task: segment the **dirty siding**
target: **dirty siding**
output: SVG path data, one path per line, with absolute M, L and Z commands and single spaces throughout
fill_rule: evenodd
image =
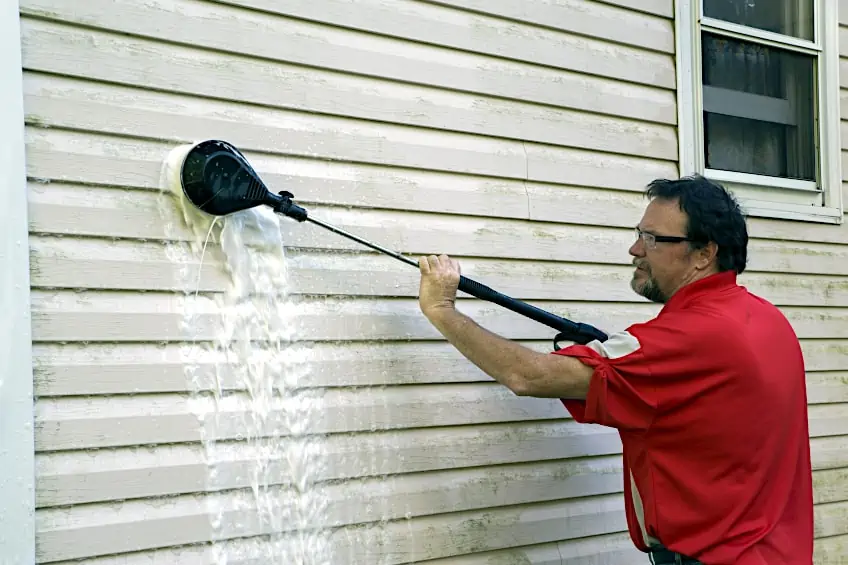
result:
M 202 500 L 206 472 L 197 424 L 187 405 L 190 386 L 180 364 L 179 341 L 185 338 L 177 274 L 162 245 L 177 214 L 162 216 L 156 193 L 162 159 L 175 144 L 222 137 L 242 148 L 272 186 L 291 190 L 313 215 L 411 255 L 443 251 L 461 259 L 464 274 L 549 310 L 611 330 L 651 316 L 656 309 L 630 293 L 627 249 L 644 202 L 638 191 L 650 178 L 678 175 L 672 1 L 553 2 L 357 0 L 222 0 L 21 0 L 30 217 L 37 433 L 37 554 L 39 563 L 207 563 L 208 518 Z M 367 465 L 341 457 L 352 448 L 388 464 L 394 480 L 381 502 L 392 518 L 376 551 L 389 565 L 424 561 L 456 565 L 641 563 L 625 534 L 618 439 L 609 429 L 574 424 L 555 401 L 516 398 L 456 357 L 416 311 L 417 272 L 384 257 L 321 252 L 359 247 L 308 226 L 286 224 L 294 294 L 315 294 L 298 313 L 299 334 L 329 353 L 315 384 L 332 388 L 331 398 L 353 423 L 336 443 L 345 473 L 366 475 Z M 748 286 L 784 308 L 801 337 L 809 368 L 810 414 L 816 490 L 817 564 L 846 563 L 848 537 L 848 228 L 753 219 Z M 487 303 L 464 299 L 460 307 L 494 331 L 544 350 L 555 332 Z M 375 478 L 338 499 L 340 516 L 351 516 L 388 486 Z M 200 292 L 223 291 L 219 252 L 213 244 L 202 271 Z M 842 54 L 848 57 L 848 11 L 842 1 Z M 841 60 L 841 80 L 848 88 L 848 58 Z M 843 90 L 843 115 L 848 116 L 848 90 Z

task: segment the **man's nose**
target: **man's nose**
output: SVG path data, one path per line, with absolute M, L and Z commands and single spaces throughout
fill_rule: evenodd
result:
M 637 237 L 636 241 L 633 243 L 629 249 L 629 254 L 635 257 L 641 257 L 645 255 L 644 243 L 641 238 Z

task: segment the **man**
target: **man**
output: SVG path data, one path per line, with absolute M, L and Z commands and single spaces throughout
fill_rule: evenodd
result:
M 622 439 L 626 515 L 633 543 L 656 563 L 702 563 L 706 565 L 811 565 L 813 549 L 813 506 L 804 363 L 796 335 L 779 309 L 737 284 L 737 276 L 746 269 L 748 237 L 745 220 L 734 198 L 723 187 L 699 176 L 671 180 L 656 180 L 645 191 L 650 201 L 637 228 L 637 239 L 630 249 L 635 269 L 631 285 L 636 294 L 663 305 L 658 317 L 611 336 L 607 341 L 567 347 L 554 353 L 539 353 L 489 332 L 454 308 L 461 267 L 446 255 L 421 258 L 420 308 L 427 318 L 466 358 L 518 395 L 561 399 L 576 421 L 617 428 Z

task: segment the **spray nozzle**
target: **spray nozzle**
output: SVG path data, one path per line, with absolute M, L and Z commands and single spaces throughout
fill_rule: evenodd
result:
M 307 219 L 308 215 L 307 211 L 303 208 L 299 206 L 292 201 L 294 195 L 287 191 L 282 191 L 271 197 L 275 197 L 276 203 L 271 206 L 276 213 L 279 213 L 291 218 L 299 222 L 303 222 Z

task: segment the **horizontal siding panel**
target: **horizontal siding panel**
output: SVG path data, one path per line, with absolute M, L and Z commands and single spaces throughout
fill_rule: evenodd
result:
M 616 43 L 625 43 L 643 49 L 650 49 L 671 54 L 675 52 L 673 22 L 667 18 L 652 16 L 629 9 L 615 7 L 598 2 L 583 0 L 541 0 L 528 4 L 515 3 L 508 0 L 426 0 L 433 3 L 495 16 L 518 22 L 525 22 L 543 27 L 554 28 Z M 263 0 L 238 0 L 239 4 L 245 3 L 254 6 L 260 5 Z
M 434 435 L 432 429 L 397 430 L 369 436 L 353 435 L 340 436 L 336 441 L 342 442 L 345 456 L 352 458 L 349 462 L 360 474 L 383 474 L 459 466 L 467 466 L 573 457 L 617 453 L 621 451 L 620 440 L 616 432 L 582 426 L 571 421 L 539 421 L 535 423 L 506 423 L 472 427 L 442 428 Z M 75 438 L 78 444 L 93 439 L 102 442 L 103 438 L 81 438 Z M 434 468 L 434 459 L 438 462 Z
M 543 467 L 546 463 L 568 458 L 618 455 L 621 449 L 619 435 L 613 430 L 595 425 L 582 425 L 569 420 L 445 428 L 434 434 L 432 430 L 418 429 L 332 435 L 322 440 L 322 464 L 315 469 L 312 478 L 316 481 L 339 480 L 407 473 L 435 472 L 465 467 L 520 464 L 533 460 L 535 466 Z M 121 500 L 147 496 L 154 492 L 191 493 L 204 484 L 221 488 L 241 488 L 252 476 L 247 472 L 256 465 L 256 445 L 217 441 L 210 449 L 198 443 L 112 449 L 101 449 L 84 452 L 69 451 L 37 454 L 39 505 L 61 505 L 70 500 Z M 813 452 L 827 465 L 837 465 L 846 458 L 838 451 L 847 445 L 841 438 L 818 438 L 813 440 Z M 289 462 L 279 453 L 269 458 L 269 475 L 273 476 L 275 470 L 288 468 Z M 214 461 L 220 472 L 211 478 L 207 466 L 208 461 Z
M 616 455 L 591 460 L 536 462 L 502 466 L 447 470 L 349 481 L 341 483 L 322 484 L 318 487 L 334 502 L 334 523 L 376 522 L 382 519 L 401 519 L 408 513 L 417 516 L 491 507 L 620 493 L 623 485 L 620 456 Z M 95 489 L 83 480 L 79 456 L 72 459 L 63 453 L 58 458 L 39 459 L 39 467 L 44 473 L 38 487 L 38 505 L 42 507 L 198 493 L 208 488 L 215 491 L 249 489 L 258 465 L 250 459 L 254 452 L 246 449 L 232 451 L 241 455 L 223 461 L 215 456 L 217 473 L 214 479 L 207 478 L 208 469 L 196 449 L 166 446 L 160 451 L 157 466 L 140 467 L 140 461 L 121 459 L 121 468 L 106 466 L 117 458 L 89 457 L 90 461 L 103 460 L 104 466 L 90 469 L 89 482 L 103 480 L 101 488 Z M 281 452 L 272 462 L 271 469 L 262 475 L 271 479 L 262 486 L 291 488 Z M 343 469 L 318 470 L 322 479 L 337 478 Z M 76 462 L 77 472 L 57 467 L 57 462 Z M 352 494 L 352 501 L 344 503 L 344 498 Z M 343 503 L 352 505 L 348 508 L 337 507 Z M 510 488 L 517 483 L 522 485 L 521 489 Z M 374 516 L 373 512 L 384 512 L 383 516 Z
M 358 529 L 342 530 L 335 535 L 338 554 L 348 556 L 347 563 L 373 563 L 374 558 L 393 565 L 466 553 L 571 539 L 624 530 L 623 503 L 618 495 L 575 501 L 559 501 L 519 507 L 502 507 L 485 511 L 462 512 L 387 522 L 378 534 L 379 543 L 374 544 L 374 532 Z M 40 563 L 205 541 L 212 533 L 204 502 L 194 497 L 180 497 L 153 504 L 147 501 L 126 502 L 120 508 L 92 506 L 78 509 L 42 511 L 37 522 L 40 540 L 37 550 Z M 225 539 L 260 534 L 268 528 L 257 524 L 251 513 L 237 510 L 235 496 L 225 495 L 219 503 L 224 517 L 219 535 Z M 839 535 L 848 530 L 848 503 L 818 504 L 815 509 L 815 527 L 817 536 Z
M 598 557 L 609 560 L 604 562 L 616 563 L 643 558 L 643 554 L 637 552 L 625 532 L 595 536 L 587 540 L 568 540 L 560 542 L 490 551 L 425 561 L 427 565 L 598 565 Z M 86 559 L 88 565 L 172 565 L 176 563 L 183 565 L 207 565 L 215 559 L 213 550 L 199 546 L 186 546 L 181 548 L 157 550 L 146 552 Z M 267 565 L 267 558 L 263 558 L 250 541 L 235 540 L 226 544 L 230 550 L 227 561 L 228 565 Z M 71 565 L 78 562 L 63 562 L 56 565 Z
M 816 504 L 830 503 L 848 501 L 848 465 L 846 468 L 817 471 L 813 473 L 814 495 Z
M 36 385 L 40 396 L 62 396 L 66 395 L 177 392 L 191 392 L 195 385 L 209 390 L 213 382 L 224 390 L 244 390 L 245 385 L 223 362 L 224 356 L 198 348 L 181 347 L 173 344 L 158 346 L 151 344 L 36 344 L 34 344 Z M 463 362 L 455 350 L 441 343 L 377 343 L 340 346 L 317 344 L 311 348 L 308 371 L 299 376 L 301 386 L 379 386 L 393 384 L 422 384 L 476 382 L 490 379 L 472 364 Z M 551 348 L 549 343 L 530 342 L 530 346 L 542 350 Z M 191 362 L 193 374 L 191 380 L 187 377 L 186 362 Z
M 583 540 L 561 542 L 555 545 L 551 544 L 526 548 L 520 548 L 472 554 L 428 561 L 419 565 L 591 565 L 633 563 L 641 562 L 647 557 L 636 549 L 626 532 L 593 537 Z
M 481 256 L 511 259 L 517 256 L 525 260 L 582 262 L 623 265 L 631 262 L 627 251 L 635 239 L 632 229 L 615 229 L 547 223 L 529 223 L 516 220 L 412 213 L 400 214 L 383 210 L 347 209 L 317 205 L 309 207 L 310 215 L 372 241 L 407 254 L 444 253 L 459 256 Z M 55 219 L 65 227 L 64 235 L 111 236 L 110 225 L 121 223 L 125 234 L 135 224 L 139 238 L 154 237 L 162 228 L 150 229 L 153 222 L 170 224 L 181 220 L 176 204 L 163 204 L 156 196 L 137 193 L 131 197 L 107 199 L 102 211 L 100 202 L 72 200 L 68 204 L 79 221 L 75 223 L 58 220 L 70 212 L 62 202 L 62 192 L 57 200 L 48 199 L 49 190 L 45 189 L 41 195 L 31 195 L 30 225 L 33 233 L 50 232 Z M 790 274 L 848 275 L 848 251 L 844 245 L 802 243 L 771 240 L 752 240 L 749 245 L 749 271 L 754 272 L 775 272 Z M 327 250 L 368 251 L 366 247 L 318 227 L 281 218 L 281 232 L 287 245 Z M 353 259 L 362 263 L 380 260 L 386 265 L 396 265 L 395 260 L 383 261 L 384 257 L 369 259 L 357 257 Z M 179 228 L 171 237 L 182 239 L 189 236 L 187 230 Z M 333 257 L 324 261 L 351 261 L 350 257 Z M 135 202 L 147 202 L 142 209 Z M 87 222 L 88 215 L 99 217 Z
M 221 334 L 224 315 L 210 299 L 196 298 L 185 299 L 179 295 L 158 293 L 45 291 L 34 290 L 32 294 L 33 310 L 33 339 L 37 342 L 143 341 L 182 340 L 214 340 Z M 443 339 L 421 313 L 416 300 L 317 299 L 283 303 L 273 317 L 274 328 L 298 340 L 424 340 Z M 610 332 L 623 330 L 631 324 L 650 318 L 659 307 L 646 303 L 591 303 L 558 301 L 537 303 L 542 308 L 575 321 L 587 321 Z M 459 309 L 477 319 L 483 325 L 511 339 L 553 339 L 553 329 L 494 304 L 473 299 L 459 301 Z M 783 307 L 782 311 L 794 326 L 801 338 L 827 339 L 815 324 L 829 320 L 836 325 L 848 315 L 848 310 Z M 827 355 L 832 358 L 828 363 L 816 366 L 816 370 L 837 370 L 845 367 L 830 365 L 845 354 L 845 343 L 836 339 L 848 337 L 840 332 L 832 340 L 809 343 L 808 356 Z
M 433 560 L 429 560 L 423 565 L 491 565 L 519 563 L 526 565 L 562 565 L 561 551 L 556 543 L 550 543 L 536 546 L 513 548 L 505 550 L 501 550 Z M 597 559 L 599 554 L 595 553 L 593 558 Z M 579 541 L 573 545 L 584 544 Z
M 375 212 L 350 212 L 315 208 L 314 216 L 363 237 L 409 254 L 446 253 L 456 256 L 480 256 L 545 261 L 566 261 L 611 264 L 630 264 L 631 258 L 626 252 L 635 240 L 632 230 L 599 230 L 580 226 L 532 225 L 504 220 L 496 221 L 461 220 L 450 217 L 381 215 Z M 756 240 L 749 243 L 749 270 L 759 272 L 840 275 L 848 275 L 848 250 L 845 246 L 803 244 Z M 340 238 L 317 228 L 309 230 L 287 221 L 281 224 L 284 241 L 294 246 L 318 249 L 339 249 L 362 250 L 363 246 Z M 352 258 L 339 256 L 339 260 L 346 261 Z
M 848 468 L 848 435 L 834 436 L 811 439 L 811 456 L 814 471 L 834 470 L 838 471 L 843 469 Z
M 205 293 L 220 290 L 226 276 L 220 261 L 183 260 L 176 247 L 170 250 L 158 245 L 138 246 L 117 243 L 76 241 L 71 243 L 37 241 L 33 240 L 31 248 L 31 269 L 34 288 L 92 289 L 115 290 L 188 291 Z M 98 247 L 110 254 L 97 259 L 86 253 Z M 72 249 L 70 255 L 62 256 L 63 247 Z M 92 277 L 95 273 L 103 278 L 97 281 Z M 89 269 L 87 273 L 75 269 Z M 189 277 L 194 274 L 194 281 Z
M 27 122 L 45 126 L 87 130 L 99 133 L 169 139 L 190 142 L 208 137 L 223 137 L 246 151 L 278 152 L 289 155 L 528 180 L 582 184 L 592 183 L 612 188 L 622 187 L 625 180 L 614 176 L 616 171 L 638 175 L 626 180 L 631 188 L 660 176 L 671 176 L 675 170 L 676 140 L 673 129 L 598 118 L 579 112 L 566 122 L 561 120 L 567 113 L 560 111 L 554 116 L 541 112 L 535 120 L 530 112 L 502 112 L 479 105 L 472 111 L 445 112 L 449 119 L 442 126 L 461 131 L 463 123 L 473 119 L 475 133 L 459 133 L 336 117 L 301 114 L 210 100 L 191 100 L 182 96 L 138 90 L 133 92 L 106 85 L 80 92 L 63 90 L 61 96 L 26 95 Z M 517 131 L 529 141 L 483 136 L 488 135 L 508 135 Z M 390 103 L 378 93 L 370 105 L 388 108 Z M 435 102 L 433 116 L 443 115 Z M 597 151 L 620 151 L 619 155 Z M 501 127 L 501 132 L 483 128 Z M 414 115 L 424 115 L 419 108 Z
M 339 557 L 344 554 L 346 563 L 366 565 L 377 561 L 391 565 L 473 552 L 572 539 L 622 530 L 624 526 L 623 503 L 617 495 L 574 501 L 561 501 L 516 507 L 507 507 L 391 521 L 371 529 L 357 528 L 337 531 L 334 536 Z M 203 501 L 189 497 L 156 502 L 127 502 L 120 508 L 92 506 L 72 510 L 42 511 L 37 524 L 40 541 L 36 550 L 41 563 L 206 541 L 212 533 Z M 224 539 L 258 534 L 268 529 L 257 524 L 251 513 L 230 510 L 231 501 L 225 499 L 222 504 L 225 516 L 220 534 Z
M 519 56 L 498 44 L 503 41 L 485 42 L 479 28 L 509 32 L 519 23 L 572 33 L 597 39 L 632 45 L 638 48 L 674 53 L 673 27 L 668 20 L 596 2 L 573 0 L 552 2 L 548 0 L 534 2 L 532 9 L 522 8 L 503 1 L 484 3 L 480 0 L 426 0 L 430 5 L 419 2 L 388 2 L 384 0 L 370 0 L 357 2 L 357 10 L 350 3 L 337 0 L 326 0 L 319 9 L 307 0 L 298 0 L 287 3 L 284 9 L 268 0 L 227 0 L 226 3 L 299 18 L 419 41 L 453 47 L 458 49 L 515 58 Z M 535 52 L 528 61 L 547 64 L 556 67 L 562 66 L 568 62 L 553 60 L 541 60 Z M 444 9 L 443 6 L 465 10 L 470 13 Z M 446 31 L 436 36 L 435 32 L 442 29 Z M 497 18 L 505 18 L 508 22 L 500 22 Z M 527 36 L 528 40 L 539 36 Z
M 424 92 L 420 89 L 401 85 L 388 85 L 382 89 L 372 80 L 362 79 L 361 84 L 350 87 L 354 92 L 335 92 L 330 79 L 312 77 L 313 83 L 304 86 L 310 92 L 320 88 L 331 106 L 338 106 L 336 99 L 343 98 L 355 108 L 342 118 L 287 113 L 283 111 L 209 100 L 201 101 L 183 96 L 39 75 L 27 75 L 25 90 L 27 117 L 31 122 L 45 125 L 114 133 L 132 133 L 139 136 L 176 135 L 186 138 L 199 137 L 189 132 L 218 131 L 233 140 L 246 140 L 256 135 L 250 132 L 261 128 L 276 147 L 297 154 L 310 147 L 326 148 L 331 156 L 352 160 L 365 160 L 345 151 L 345 136 L 331 140 L 332 129 L 338 134 L 350 130 L 373 131 L 371 145 L 376 145 L 381 134 L 390 137 L 403 135 L 403 131 L 384 125 L 385 135 L 369 122 L 359 123 L 349 118 L 360 118 L 495 138 L 503 138 L 672 160 L 676 154 L 676 133 L 672 127 L 647 124 L 580 112 L 509 101 L 471 99 L 465 95 L 440 91 Z M 468 144 L 481 143 L 475 139 L 463 140 L 457 135 L 456 151 Z M 404 136 L 411 140 L 428 134 L 409 131 Z M 315 96 L 309 95 L 310 104 L 315 105 Z M 367 100 L 356 92 L 368 92 Z M 280 131 L 280 135 L 269 136 L 272 130 Z M 270 100 L 257 101 L 270 104 Z
M 604 3 L 624 7 L 632 10 L 645 12 L 672 19 L 674 15 L 673 0 L 598 0 Z
M 396 170 L 372 165 L 309 160 L 305 158 L 246 153 L 268 186 L 291 189 L 299 202 L 307 206 L 314 203 L 396 210 L 526 219 L 531 218 L 552 223 L 586 223 L 586 209 L 604 209 L 604 214 L 590 220 L 594 225 L 631 228 L 639 221 L 646 202 L 641 193 L 642 184 L 616 182 L 625 192 L 561 185 L 548 185 L 517 180 L 477 177 L 418 170 Z M 162 162 L 175 144 L 152 140 L 128 139 L 101 135 L 28 128 L 27 172 L 38 181 L 30 183 L 30 199 L 44 206 L 51 203 L 88 207 L 101 199 L 110 201 L 108 206 L 120 206 L 126 215 L 151 200 L 126 188 L 159 190 Z M 806 223 L 794 225 L 779 221 L 753 218 L 749 220 L 751 236 L 757 238 L 842 244 L 848 243 L 848 232 L 837 227 Z M 77 233 L 79 222 L 69 222 L 57 214 L 50 221 L 32 227 L 42 233 Z M 148 218 L 156 210 L 144 208 L 134 212 L 148 217 L 143 237 L 159 238 L 164 236 L 163 222 Z M 107 185 L 109 189 L 60 184 L 55 181 Z M 617 175 L 630 179 L 637 173 L 634 167 Z M 129 230 L 113 224 L 112 228 L 131 238 Z M 646 181 L 661 175 L 658 171 L 645 176 Z M 182 229 L 182 221 L 173 228 Z
M 310 434 L 339 433 L 361 431 L 558 419 L 570 417 L 558 400 L 516 396 L 503 386 L 491 382 L 445 386 L 414 385 L 374 389 L 330 390 L 316 395 L 258 400 L 267 412 L 266 423 L 254 431 L 264 437 L 279 435 L 289 436 L 288 423 L 300 409 L 307 409 L 299 403 L 308 401 L 312 414 L 304 414 L 304 425 Z M 36 403 L 36 445 L 38 450 L 59 450 L 201 441 L 205 429 L 208 438 L 233 440 L 246 433 L 244 427 L 251 417 L 252 401 L 248 395 L 236 393 L 215 401 L 208 398 L 189 398 L 179 395 L 134 395 L 129 397 L 40 399 Z M 200 422 L 197 410 L 214 414 L 214 421 Z M 830 419 L 822 421 L 819 436 L 828 432 Z M 832 409 L 822 417 L 834 419 L 843 417 Z
M 245 390 L 246 385 L 224 364 L 222 355 L 189 346 L 128 343 L 121 344 L 77 343 L 64 344 L 48 343 L 34 345 L 36 395 L 40 397 L 171 392 L 177 393 L 219 387 L 223 390 Z M 323 386 L 370 386 L 475 382 L 492 380 L 487 375 L 443 343 L 395 343 L 384 342 L 345 345 L 317 344 L 311 346 L 308 370 L 299 369 L 299 384 L 304 387 Z M 845 372 L 834 368 L 846 367 L 845 350 L 841 342 L 817 342 L 801 341 L 808 371 L 828 371 L 807 373 L 809 401 L 813 403 L 848 402 L 848 383 Z M 509 336 L 512 324 L 508 318 L 503 318 L 503 324 L 491 323 L 484 317 L 483 326 Z M 549 351 L 552 344 L 548 342 L 524 342 L 536 350 Z M 187 373 L 187 361 L 193 370 L 190 379 Z
M 815 525 L 815 535 L 818 537 L 835 536 L 844 534 L 848 534 L 848 501 L 820 504 L 815 507 L 816 518 Z
M 201 444 L 159 445 L 155 450 L 140 448 L 101 449 L 85 453 L 73 452 L 40 453 L 37 457 L 38 479 L 35 497 L 38 508 L 194 493 L 207 489 L 223 491 L 250 487 L 256 463 L 256 447 L 234 443 L 217 444 L 208 454 Z M 574 496 L 620 492 L 622 486 L 620 473 L 621 457 L 617 454 L 595 459 L 538 461 L 526 463 L 500 465 L 487 469 L 447 470 L 476 462 L 463 459 L 446 461 L 434 455 L 424 457 L 424 451 L 414 455 L 411 432 L 403 432 L 395 436 L 397 443 L 383 442 L 383 449 L 397 448 L 404 457 L 392 468 L 396 472 L 413 474 L 393 476 L 392 481 L 400 490 L 409 475 L 413 485 L 425 479 L 456 487 L 457 491 L 475 493 L 482 488 L 489 496 L 508 497 L 532 496 L 525 501 L 537 501 Z M 811 445 L 816 503 L 847 500 L 848 444 L 845 437 L 812 438 Z M 352 447 L 351 439 L 340 436 L 328 440 L 320 457 L 323 464 L 316 468 L 311 479 L 320 482 L 373 476 L 382 473 L 376 458 L 368 461 L 369 450 L 364 448 L 356 459 L 346 455 Z M 600 443 L 590 452 L 603 454 L 607 450 L 614 450 L 613 432 L 595 426 L 580 436 L 571 438 L 571 452 L 583 441 Z M 268 485 L 287 485 L 286 461 L 280 453 L 270 459 L 266 476 L 280 478 L 269 480 Z M 565 431 L 579 431 L 572 422 L 568 428 L 558 423 L 563 442 L 569 438 Z M 211 478 L 207 464 L 210 460 L 215 462 L 216 474 Z M 529 490 L 509 488 L 520 480 Z M 456 494 L 453 502 L 464 501 L 469 494 Z M 831 458 L 837 448 L 844 448 L 840 459 Z M 534 485 L 548 485 L 548 480 L 555 483 L 537 492 Z M 359 488 L 351 488 L 355 483 L 346 483 L 351 492 L 361 492 Z M 457 477 L 457 484 L 448 481 L 451 477 Z M 431 471 L 416 479 L 421 471 Z M 403 463 L 410 460 L 417 461 L 412 465 Z M 526 429 L 527 423 L 517 429 Z
M 610 333 L 622 330 L 632 324 L 650 320 L 656 313 L 659 306 L 647 303 L 611 303 L 568 302 L 540 303 L 539 307 L 547 309 L 556 315 L 595 326 Z M 794 328 L 800 338 L 811 339 L 848 339 L 848 330 L 845 326 L 848 319 L 848 310 L 839 308 L 819 309 L 796 307 L 782 307 L 782 311 Z M 396 283 L 386 281 L 384 290 L 377 286 L 380 282 L 368 283 L 366 272 L 358 273 L 353 271 L 349 279 L 335 283 L 339 287 L 346 283 L 345 289 L 330 288 L 327 283 L 319 284 L 320 272 L 314 272 L 315 278 L 310 280 L 310 284 L 302 287 L 315 294 L 354 294 L 358 293 L 367 294 L 403 295 L 410 296 L 412 292 L 394 288 Z M 555 330 L 493 304 L 486 304 L 506 317 L 505 324 L 511 317 L 516 324 L 519 319 L 523 331 L 536 331 L 524 336 L 545 339 L 542 330 L 552 337 Z M 60 332 L 68 331 L 67 327 L 51 328 L 43 323 L 44 318 L 39 312 L 38 331 L 34 336 L 35 341 L 50 341 L 56 339 L 78 339 Z M 58 304 L 68 296 L 66 292 L 52 293 L 37 291 L 34 296 L 44 304 L 53 299 Z M 410 329 L 399 329 L 399 336 L 408 337 Z M 412 322 L 419 326 L 424 323 L 413 313 Z M 510 331 L 510 337 L 520 338 L 522 334 L 514 335 Z M 194 337 L 194 332 L 186 332 L 187 337 Z M 291 277 L 296 281 L 297 271 Z M 285 317 L 281 315 L 277 319 L 284 321 Z M 460 308 L 464 307 L 465 301 L 460 302 Z M 293 286 L 297 287 L 299 283 L 293 281 Z M 428 337 L 434 335 L 431 329 Z M 354 274 L 360 275 L 354 280 Z M 324 276 L 331 276 L 324 271 Z M 486 312 L 487 317 L 493 312 Z M 97 328 L 88 329 L 96 332 Z
M 828 371 L 828 373 L 817 373 L 815 378 L 808 372 L 808 383 L 818 389 L 809 391 L 814 397 L 807 400 L 815 403 L 817 398 L 822 402 L 841 402 L 848 392 L 848 383 L 839 372 L 848 368 L 848 343 L 840 340 L 802 340 L 800 343 L 807 371 Z
M 848 402 L 848 372 L 844 371 L 833 371 L 831 372 L 808 373 L 807 377 L 808 387 L 807 391 L 809 403 Z M 817 365 L 817 360 L 822 354 L 818 352 L 812 353 L 805 351 L 805 356 L 807 359 L 807 365 Z M 848 461 L 845 466 L 848 467 Z
M 246 395 L 236 394 L 218 400 L 218 408 L 213 411 L 212 400 L 190 399 L 184 396 L 163 394 L 154 396 L 134 395 L 129 397 L 41 399 L 35 404 L 36 426 L 35 441 L 37 450 L 46 451 L 173 443 L 199 441 L 204 437 L 217 440 L 233 440 L 245 434 L 245 421 L 251 417 L 250 402 Z M 311 434 L 419 428 L 569 418 L 568 414 L 557 400 L 515 396 L 500 385 L 469 384 L 454 386 L 446 390 L 444 386 L 394 387 L 372 391 L 331 391 L 314 401 L 315 413 L 305 416 L 303 423 Z M 809 406 L 810 437 L 838 436 L 848 429 L 848 404 L 825 404 Z M 290 400 L 268 400 L 266 423 L 254 430 L 261 437 L 289 436 L 286 422 L 293 417 L 295 408 Z M 194 410 L 214 413 L 214 421 L 201 423 Z
M 825 405 L 811 405 L 808 410 L 808 414 L 810 433 L 810 437 L 817 437 L 838 436 L 845 433 L 848 428 L 848 404 L 827 404 Z
M 846 458 L 848 454 L 848 435 L 844 435 L 815 439 L 812 440 L 813 449 L 816 453 L 817 467 L 821 469 L 835 469 L 848 467 L 848 462 Z
M 815 540 L 815 552 L 814 561 L 816 565 L 845 565 L 848 561 L 848 535 L 837 536 L 820 539 Z
M 35 237 L 31 239 L 30 254 L 34 288 L 62 288 L 119 290 L 180 291 L 223 293 L 229 289 L 229 280 L 224 267 L 226 261 L 219 246 L 208 244 L 203 255 L 182 253 L 183 247 L 165 247 L 160 244 L 98 239 L 81 240 L 61 237 Z M 463 273 L 503 293 L 527 300 L 578 300 L 646 303 L 645 299 L 635 294 L 629 286 L 634 268 L 615 264 L 533 263 L 517 260 L 465 257 L 450 253 L 461 262 Z M 333 293 L 346 294 L 342 288 L 344 273 L 333 274 L 346 265 L 362 265 L 372 268 L 375 275 L 373 293 L 378 295 L 386 293 L 378 288 L 391 282 L 390 296 L 417 296 L 418 270 L 397 264 L 394 259 L 374 255 L 327 256 L 288 250 L 286 268 L 292 274 L 285 284 L 287 294 L 319 293 L 318 287 L 308 287 L 309 275 L 319 269 L 335 279 L 325 281 L 326 286 L 338 282 Z M 776 274 L 751 271 L 743 274 L 738 281 L 752 292 L 779 306 L 848 307 L 848 277 L 840 276 Z M 471 255 L 499 253 L 499 249 L 480 242 L 478 247 L 459 250 Z M 364 313 L 382 314 L 379 303 L 358 303 Z M 109 224 L 117 220 L 108 218 L 108 211 L 103 211 L 98 222 L 88 223 L 89 231 L 97 230 L 94 223 Z M 351 283 L 349 294 L 370 294 Z M 526 237 L 517 234 L 516 239 L 535 243 L 531 233 Z M 40 207 L 33 205 L 32 218 L 40 214 Z M 447 243 L 451 230 L 445 229 L 443 238 Z M 301 226 L 305 231 L 318 229 L 310 226 Z M 401 309 L 407 308 L 406 303 L 399 303 Z M 128 222 L 119 222 L 128 230 Z M 415 260 L 420 254 L 409 253 Z M 470 239 L 484 239 L 471 234 Z
M 628 537 L 619 534 L 610 536 L 596 536 L 584 541 L 569 541 L 526 548 L 515 548 L 426 561 L 427 565 L 597 565 L 600 558 L 605 563 L 629 562 L 645 558 L 633 546 Z M 85 563 L 93 565 L 171 565 L 177 561 L 182 565 L 207 565 L 215 554 L 193 545 L 181 548 L 122 555 L 118 557 L 106 557 L 87 559 Z M 227 559 L 228 565 L 267 565 L 267 560 L 259 556 L 261 552 L 247 550 L 248 544 L 231 543 L 233 556 Z M 75 561 L 58 563 L 57 565 L 77 565 Z
M 514 59 L 638 83 L 674 88 L 674 62 L 671 56 L 582 36 L 571 35 L 537 27 L 521 25 L 481 16 L 459 20 L 462 13 L 430 6 L 418 8 L 419 12 L 427 8 L 437 22 L 431 29 L 443 31 L 436 36 L 431 31 L 428 45 L 396 40 L 371 33 L 364 33 L 287 18 L 270 17 L 266 14 L 225 5 L 185 0 L 170 0 L 153 4 L 140 4 L 122 0 L 97 0 L 80 10 L 63 10 L 47 0 L 29 0 L 21 6 L 24 13 L 46 12 L 51 19 L 78 22 L 110 30 L 172 41 L 178 38 L 187 44 L 270 59 L 283 59 L 296 64 L 419 83 L 437 79 L 436 87 L 457 88 L 459 66 L 492 70 L 520 69 Z M 279 36 L 296 37 L 298 41 L 288 41 L 284 51 L 279 50 Z M 471 55 L 469 48 L 495 56 Z M 368 14 L 368 5 L 361 12 Z M 454 81 L 444 82 L 450 76 Z

